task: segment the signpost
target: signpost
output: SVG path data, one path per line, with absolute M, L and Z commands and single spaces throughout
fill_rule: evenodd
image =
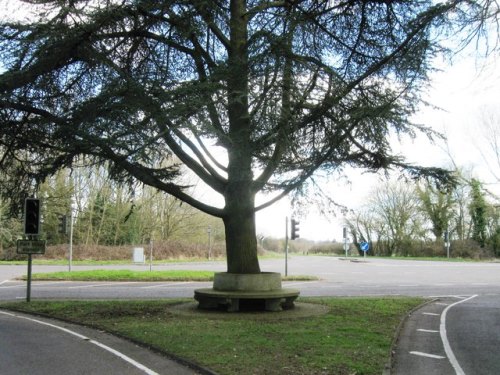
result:
M 347 231 L 347 227 L 343 227 L 343 242 L 345 254 L 346 259 L 348 255 L 348 244 Z
M 27 254 L 28 256 L 27 288 L 26 301 L 30 303 L 31 297 L 31 290 L 32 268 L 32 254 L 45 254 L 45 244 L 46 244 L 44 240 L 33 240 L 17 240 L 17 254 Z
M 367 242 L 362 242 L 358 245 L 360 245 L 360 250 L 364 252 L 364 258 L 366 258 L 366 254 L 369 250 L 369 243 Z
M 46 242 L 38 239 L 41 227 L 40 213 L 41 209 L 40 200 L 36 198 L 26 198 L 24 206 L 24 234 L 28 239 L 17 240 L 17 254 L 28 254 L 28 265 L 27 290 L 26 301 L 30 303 L 31 295 L 32 264 L 32 254 L 44 254 Z

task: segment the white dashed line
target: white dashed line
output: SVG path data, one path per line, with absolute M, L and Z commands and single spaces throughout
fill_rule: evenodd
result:
M 443 356 L 437 355 L 421 352 L 415 351 L 411 351 L 410 354 L 411 354 L 424 357 L 436 359 L 444 359 L 447 357 Z
M 439 333 L 439 331 L 437 330 L 420 329 L 419 329 L 416 330 L 420 332 L 433 333 Z
M 424 312 L 421 314 L 425 315 L 432 316 L 440 316 L 440 314 L 435 313 Z

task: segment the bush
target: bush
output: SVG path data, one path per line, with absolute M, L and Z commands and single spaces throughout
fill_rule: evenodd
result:
M 78 245 L 73 245 L 73 260 L 91 260 L 95 261 L 122 260 L 130 261 L 132 258 L 132 251 L 134 247 L 144 247 L 146 258 L 149 258 L 149 244 L 143 245 L 118 246 Z M 198 258 L 208 258 L 208 245 L 178 241 L 166 241 L 154 243 L 153 248 L 153 260 L 160 260 Z M 68 255 L 68 244 L 62 245 L 47 246 L 46 253 L 42 256 L 37 256 L 37 259 L 67 259 Z M 7 249 L 1 255 L 1 260 L 21 260 L 26 259 L 26 256 L 17 254 L 15 246 Z M 225 256 L 225 243 L 216 243 L 212 245 L 211 253 L 211 257 L 216 258 Z

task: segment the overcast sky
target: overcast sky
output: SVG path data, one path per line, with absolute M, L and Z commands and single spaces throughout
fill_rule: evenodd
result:
M 463 54 L 455 59 L 453 64 L 438 62 L 441 71 L 432 74 L 431 85 L 425 99 L 441 109 L 424 108 L 415 115 L 416 120 L 447 136 L 447 143 L 442 141 L 432 145 L 426 137 L 422 136 L 413 141 L 408 139 L 401 143 L 394 143 L 394 150 L 404 155 L 408 161 L 425 166 L 451 167 L 452 162 L 446 150 L 448 146 L 451 155 L 458 166 L 471 170 L 474 176 L 486 182 L 491 190 L 499 192 L 498 186 L 491 184 L 492 178 L 479 150 L 480 144 L 484 142 L 484 133 L 481 126 L 481 114 L 485 109 L 496 110 L 500 119 L 500 67 L 494 55 L 485 60 Z M 352 183 L 347 185 L 341 181 L 330 180 L 329 190 L 337 201 L 354 210 L 362 205 L 370 192 L 383 178 L 369 174 L 363 174 L 359 171 L 353 171 L 348 174 Z M 311 208 L 307 217 L 301 219 L 300 228 L 301 237 L 314 240 L 342 240 L 342 215 L 339 211 L 336 217 L 322 218 L 315 209 Z M 274 206 L 257 214 L 257 229 L 260 234 L 276 237 L 285 237 L 285 217 L 290 215 L 291 209 L 288 200 L 284 199 Z

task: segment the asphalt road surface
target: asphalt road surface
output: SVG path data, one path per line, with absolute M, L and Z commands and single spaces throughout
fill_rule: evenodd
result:
M 289 259 L 288 268 L 289 274 L 318 276 L 320 280 L 308 282 L 285 282 L 284 286 L 301 290 L 301 296 L 375 296 L 398 295 L 432 297 L 437 299 L 409 318 L 401 334 L 395 355 L 394 374 L 478 375 L 500 374 L 500 356 L 496 353 L 500 343 L 500 263 L 413 261 L 379 259 L 355 260 L 327 257 L 294 256 Z M 117 283 L 95 282 L 34 282 L 32 286 L 32 299 L 92 299 L 192 297 L 195 289 L 211 286 L 211 283 L 183 282 L 135 282 Z M 14 300 L 25 299 L 27 283 L 14 279 L 26 273 L 26 266 L 0 266 L 0 300 Z M 158 265 L 153 266 L 153 270 L 190 269 L 225 271 L 225 262 L 201 262 Z M 261 260 L 262 270 L 285 273 L 284 259 Z M 34 266 L 33 273 L 67 270 L 66 266 Z M 149 265 L 122 265 L 90 268 L 120 268 L 149 271 Z M 73 270 L 86 269 L 90 267 L 73 266 Z M 3 337 L 4 325 L 0 325 Z
M 153 375 L 157 374 L 190 375 L 199 373 L 194 370 L 153 352 L 111 335 L 82 327 L 0 310 L 0 375 L 33 375 L 62 374 L 66 375 L 99 374 L 118 374 L 129 375 L 142 374 Z
M 290 275 L 315 275 L 321 280 L 309 282 L 285 282 L 283 286 L 299 289 L 302 296 L 371 296 L 394 295 L 425 296 L 484 295 L 500 293 L 500 263 L 412 261 L 373 259 L 352 261 L 329 257 L 303 256 L 295 256 L 289 259 L 288 270 Z M 180 282 L 146 283 L 140 282 L 112 283 L 79 282 L 32 282 L 32 298 L 151 298 L 192 297 L 194 289 L 208 287 L 212 283 Z M 0 300 L 12 300 L 26 298 L 26 283 L 14 279 L 27 273 L 26 266 L 0 266 Z M 198 263 L 181 263 L 153 266 L 153 270 L 196 269 L 201 270 L 224 271 L 226 267 L 224 262 L 200 262 Z M 261 260 L 261 270 L 284 273 L 285 268 L 283 259 Z M 73 266 L 73 270 L 103 268 L 149 270 L 149 265 L 124 265 L 95 267 Z M 67 270 L 66 266 L 33 266 L 33 273 Z

